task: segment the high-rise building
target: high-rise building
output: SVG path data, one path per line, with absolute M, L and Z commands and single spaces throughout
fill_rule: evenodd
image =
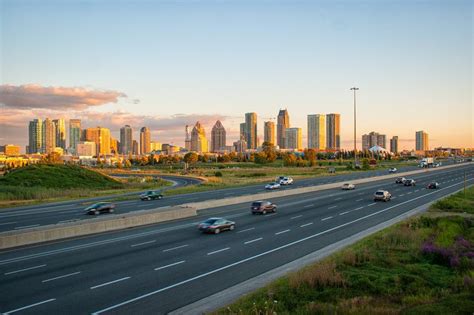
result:
M 88 156 L 92 157 L 97 155 L 97 146 L 95 142 L 91 141 L 81 141 L 76 144 L 76 154 L 79 156 Z
M 199 121 L 198 121 L 194 127 L 191 133 L 191 151 L 194 151 L 200 153 L 204 153 L 208 152 L 208 142 L 206 137 L 204 128 L 201 125 Z
M 226 131 L 224 127 L 220 121 L 218 120 L 213 127 L 211 133 L 211 152 L 217 152 L 221 150 L 226 147 Z
M 340 114 L 336 114 L 332 113 L 333 114 L 327 114 L 326 117 L 326 149 L 336 151 L 340 150 Z
M 301 150 L 303 149 L 302 142 L 302 132 L 301 128 L 286 128 L 285 133 L 285 148 L 288 149 Z
M 81 140 L 81 120 L 79 119 L 70 119 L 69 122 L 69 147 L 75 155 L 76 152 L 77 146 L 77 145 Z
M 110 146 L 111 154 L 118 154 L 119 152 L 118 147 L 119 149 L 119 141 L 116 139 L 112 137 L 110 139 Z
M 55 127 L 56 136 L 55 134 L 56 141 L 55 146 L 58 147 L 62 148 L 64 151 L 66 148 L 66 129 L 65 120 L 63 119 L 54 119 L 53 123 Z
M 120 137 L 121 151 L 120 149 L 121 154 L 127 155 L 132 153 L 133 151 L 133 132 L 132 128 L 128 125 L 126 125 L 120 129 Z
M 35 120 L 29 122 L 29 138 L 28 153 L 32 154 L 36 153 L 40 153 L 42 150 L 42 143 L 43 139 L 42 132 L 42 127 L 43 127 L 41 119 L 33 119 Z
M 151 151 L 158 151 L 162 150 L 162 144 L 159 142 L 155 141 L 151 141 L 150 143 Z M 189 149 L 185 148 L 189 151 L 191 147 L 191 139 L 189 136 Z
M 429 140 L 428 135 L 426 132 L 422 131 L 417 131 L 416 134 L 416 151 L 425 151 L 429 150 Z
M 393 136 L 390 140 L 390 151 L 395 154 L 399 153 L 398 152 L 398 136 Z
M 312 149 L 321 150 L 326 150 L 326 115 L 315 114 L 313 115 L 308 115 L 307 118 L 308 148 Z
M 277 145 L 282 149 L 286 148 L 285 147 L 285 142 L 286 128 L 290 128 L 290 121 L 288 112 L 286 109 L 282 110 L 280 109 L 277 119 Z
M 151 139 L 151 134 L 149 128 L 145 127 L 142 127 L 140 131 L 140 154 L 143 155 L 149 154 L 151 151 L 151 145 L 150 147 Z
M 371 133 L 362 135 L 362 150 L 368 150 L 373 147 L 376 146 L 382 147 L 382 148 L 386 149 L 386 135 L 377 133 L 378 132 L 369 132 Z
M 276 145 L 275 138 L 275 123 L 271 121 L 267 121 L 265 122 L 264 123 L 264 142 L 271 143 L 272 145 Z
M 245 140 L 246 139 L 240 139 L 240 140 L 233 142 L 233 147 L 235 152 L 241 153 L 245 152 L 247 148 L 247 144 Z
M 135 155 L 139 155 L 140 149 L 138 141 L 134 140 L 132 140 L 132 154 Z
M 244 123 L 240 123 L 240 127 L 239 140 L 245 140 L 245 142 L 247 138 L 246 131 L 246 124 Z
M 85 129 L 85 141 L 90 141 L 96 143 L 96 155 L 109 155 L 111 152 L 111 141 L 110 130 L 107 128 L 97 127 L 95 128 L 89 128 Z
M 56 146 L 56 130 L 55 125 L 51 119 L 47 118 L 43 121 L 43 142 L 42 153 L 44 153 L 49 154 L 53 152 Z
M 246 135 L 247 147 L 249 149 L 256 149 L 257 147 L 257 114 L 253 112 L 251 113 L 246 113 L 245 116 L 245 131 Z
M 187 151 L 191 151 L 191 135 L 189 129 L 189 125 L 186 125 L 185 130 L 185 148 Z M 158 150 L 161 150 L 161 145 L 160 143 L 160 149 Z M 154 151 L 153 148 L 152 151 Z

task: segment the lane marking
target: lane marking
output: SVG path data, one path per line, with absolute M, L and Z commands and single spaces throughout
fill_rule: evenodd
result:
M 358 201 L 356 202 L 363 201 L 363 199 L 359 199 L 355 201 Z
M 373 203 L 368 205 L 368 207 L 376 205 L 376 202 Z
M 260 238 L 259 238 L 252 240 L 244 242 L 244 244 L 248 244 L 259 241 L 263 239 L 261 236 Z
M 44 265 L 40 265 L 27 268 L 19 270 L 9 272 L 5 273 L 4 274 L 4 275 L 8 275 L 30 270 L 41 268 L 46 266 L 46 264 L 42 264 Z
M 414 191 L 417 192 L 420 190 L 418 189 L 416 190 Z
M 402 197 L 406 194 L 401 194 L 398 196 Z
M 161 252 L 167 252 L 179 249 L 184 248 L 190 245 L 186 244 L 184 245 L 183 245 L 167 249 L 166 249 Z
M 340 215 L 344 215 L 350 212 L 348 211 L 346 211 L 339 214 Z
M 79 272 L 76 272 L 60 276 L 48 279 L 42 281 L 42 283 L 44 283 L 60 279 L 68 277 L 82 273 L 80 272 L 82 271 L 77 271 Z
M 230 249 L 230 247 L 226 247 L 228 248 L 225 248 L 218 250 L 207 253 L 207 255 L 212 255 L 220 252 L 225 251 Z
M 290 232 L 290 229 L 288 229 L 283 231 L 277 232 L 276 231 L 275 235 L 279 235 L 285 233 Z
M 185 263 L 185 260 L 181 260 L 183 261 L 180 261 L 167 265 L 155 268 L 154 270 L 156 271 L 164 269 L 170 267 L 175 266 L 180 264 Z
M 252 230 L 256 229 L 253 227 L 254 228 L 250 228 L 238 231 L 235 233 L 240 233 Z
M 364 208 L 364 206 L 356 208 L 355 209 L 351 211 L 354 211 L 359 210 Z
M 144 245 L 149 244 L 156 242 L 156 240 L 153 240 L 149 241 L 136 244 L 131 245 L 130 247 L 135 247 Z
M 336 200 L 334 201 L 342 200 L 344 198 L 340 197 L 333 200 Z
M 392 197 L 391 199 L 393 200 L 397 198 L 398 197 Z
M 298 216 L 291 217 L 290 219 L 294 219 L 302 217 L 302 215 L 298 215 Z
M 337 205 L 335 206 L 328 207 L 328 209 L 332 209 L 337 207 Z
M 412 193 L 412 192 L 408 192 L 407 195 L 413 194 Z
M 40 225 L 41 224 L 34 224 L 36 225 L 33 225 L 23 226 L 13 228 L 16 230 L 21 229 L 26 229 L 36 227 Z
M 305 205 L 304 208 L 307 208 L 315 206 L 313 205 L 315 204 L 311 204 L 309 205 Z
M 18 222 L 6 222 L 4 223 L 0 223 L 0 226 L 5 225 L 14 224 Z
M 30 308 L 47 303 L 57 300 L 54 298 L 51 299 L 45 300 L 46 301 L 39 302 L 26 306 L 10 311 L 4 313 L 2 314 L 6 315 L 14 313 Z
M 301 227 L 305 227 L 313 224 L 313 222 L 309 222 L 311 223 L 307 223 L 300 226 Z
M 132 277 L 126 277 L 119 279 L 108 282 L 98 285 L 91 287 L 90 288 L 91 290 L 105 286 L 119 282 L 127 280 L 131 278 Z

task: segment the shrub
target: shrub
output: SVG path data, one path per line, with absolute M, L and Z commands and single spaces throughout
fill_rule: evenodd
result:
M 223 176 L 222 172 L 218 171 L 216 171 L 214 175 L 214 176 L 218 177 L 222 177 Z

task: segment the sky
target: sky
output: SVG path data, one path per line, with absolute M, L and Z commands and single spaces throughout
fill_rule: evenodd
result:
M 104 126 L 112 129 L 113 136 L 118 137 L 120 127 L 129 123 L 137 131 L 143 126 L 151 127 L 152 139 L 163 143 L 184 144 L 184 127 L 200 120 L 204 125 L 209 139 L 212 125 L 219 118 L 226 128 L 228 145 L 238 139 L 239 127 L 246 112 L 256 112 L 258 116 L 258 133 L 263 142 L 263 121 L 276 118 L 280 107 L 289 109 L 291 127 L 302 127 L 305 146 L 308 114 L 340 113 L 342 146 L 349 149 L 353 140 L 353 101 L 352 86 L 357 86 L 357 127 L 359 147 L 362 134 L 374 131 L 391 136 L 398 135 L 401 149 L 413 149 L 416 130 L 423 130 L 429 134 L 431 146 L 473 147 L 473 2 L 468 0 L 423 1 L 354 0 L 338 1 L 115 1 L 46 1 L 0 0 L 0 144 L 12 143 L 26 146 L 28 121 L 35 118 L 82 118 L 84 127 Z

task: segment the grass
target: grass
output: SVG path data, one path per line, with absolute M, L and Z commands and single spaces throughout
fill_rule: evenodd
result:
M 462 191 L 448 197 L 437 202 L 433 205 L 433 209 L 439 211 L 459 212 L 463 212 L 471 214 L 474 214 L 474 187 L 466 188 L 466 192 Z
M 460 314 L 472 314 L 474 310 L 474 218 L 455 215 L 459 210 L 455 205 L 462 206 L 464 210 L 470 213 L 474 210 L 474 204 L 467 201 L 473 196 L 459 193 L 434 206 L 443 205 L 444 210 L 453 211 L 449 216 L 435 217 L 424 215 L 409 219 L 366 238 L 351 246 L 325 259 L 286 276 L 222 309 L 218 310 L 214 314 Z M 429 211 L 439 211 L 438 207 Z

